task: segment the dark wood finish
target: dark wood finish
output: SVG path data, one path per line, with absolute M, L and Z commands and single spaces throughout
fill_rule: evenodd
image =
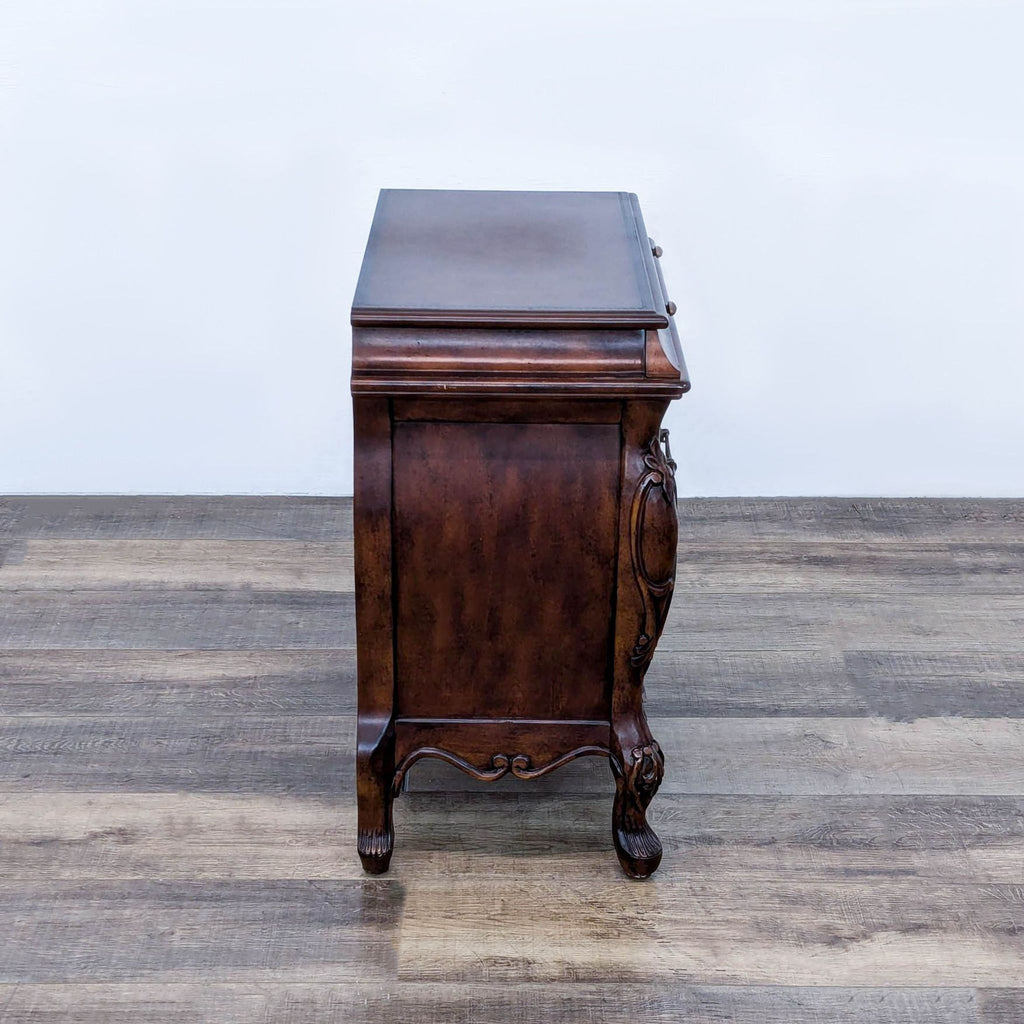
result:
M 573 423 L 592 424 L 619 424 L 621 419 L 621 403 L 617 401 L 604 401 L 597 399 L 548 397 L 542 403 L 530 398 L 478 398 L 466 397 L 459 404 L 461 422 L 477 423 L 554 424 Z M 396 398 L 393 404 L 393 417 L 396 423 L 403 421 L 451 423 L 452 409 L 449 401 L 432 396 L 424 398 Z
M 394 430 L 395 551 L 397 579 L 397 714 L 414 717 L 529 717 L 579 719 L 609 718 L 607 676 L 614 581 L 609 571 L 616 552 L 615 535 L 606 525 L 614 519 L 618 498 L 619 424 L 427 423 L 400 422 Z
M 380 873 L 387 870 L 393 847 L 392 801 L 391 779 L 394 773 L 394 706 L 395 688 L 392 598 L 392 460 L 389 405 L 385 400 L 357 397 L 354 401 L 355 440 L 360 456 L 356 461 L 354 517 L 359 524 L 359 541 L 355 549 L 356 624 L 360 637 L 358 659 L 358 709 L 356 768 L 359 813 L 358 851 L 367 872 Z
M 619 546 L 612 705 L 610 761 L 617 785 L 613 813 L 613 837 L 621 866 L 632 877 L 646 878 L 658 868 L 662 857 L 662 844 L 646 820 L 646 810 L 663 780 L 665 763 L 661 748 L 650 732 L 643 706 L 643 680 L 662 631 L 673 592 L 677 533 L 674 464 L 663 445 L 668 434 L 659 428 L 666 402 L 635 402 L 626 404 L 622 429 L 621 469 L 622 491 L 618 517 Z
M 545 192 L 384 190 L 380 194 L 352 308 L 353 326 L 394 325 L 534 327 L 615 326 L 666 328 L 666 300 L 653 268 L 646 233 L 635 195 L 618 192 Z
M 592 330 L 504 329 L 500 346 L 495 346 L 493 334 L 489 330 L 466 328 L 456 331 L 431 327 L 362 328 L 359 333 L 359 345 L 353 359 L 354 375 L 394 375 L 399 377 L 415 367 L 417 376 L 424 374 L 509 373 L 575 375 L 591 378 L 607 375 L 642 374 L 644 370 L 648 333 L 640 330 L 606 329 L 598 334 Z
M 579 757 L 590 755 L 608 756 L 609 733 L 607 720 L 576 721 L 563 719 L 533 721 L 520 718 L 488 720 L 478 717 L 467 720 L 416 719 L 403 717 L 396 722 L 396 769 L 393 786 L 396 792 L 411 766 L 425 757 L 437 758 L 459 769 L 478 781 L 495 781 L 507 775 L 526 780 L 539 778 Z
M 357 770 L 360 816 L 359 851 L 367 871 L 385 872 L 393 850 L 392 801 L 411 766 L 428 757 L 455 766 L 477 780 L 538 779 L 588 753 L 607 756 L 616 781 L 612 836 L 624 872 L 642 879 L 657 870 L 663 850 L 645 815 L 664 775 L 664 756 L 643 714 L 643 680 L 665 621 L 673 589 L 677 532 L 674 469 L 661 423 L 668 402 L 686 391 L 685 369 L 656 259 L 634 196 L 623 193 L 485 193 L 384 191 L 378 205 L 353 308 L 353 390 L 356 406 L 356 577 L 360 690 Z

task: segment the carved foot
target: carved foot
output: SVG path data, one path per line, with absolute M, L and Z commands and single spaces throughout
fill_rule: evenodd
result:
M 357 751 L 356 771 L 358 824 L 357 847 L 364 871 L 372 874 L 383 874 L 388 870 L 394 846 L 394 832 L 392 811 L 393 801 L 392 785 L 394 774 L 394 758 L 393 735 L 389 727 L 375 729 L 368 742 L 360 742 Z
M 388 872 L 394 845 L 394 838 L 393 829 L 380 829 L 366 830 L 360 829 L 358 833 L 358 851 L 364 871 L 371 874 L 382 874 Z
M 646 820 L 646 810 L 661 783 L 664 773 L 664 758 L 658 743 L 652 739 L 622 752 L 622 763 L 616 756 L 610 760 L 616 780 L 616 792 L 613 810 L 613 839 L 620 864 L 627 875 L 634 878 L 648 878 L 658 867 L 662 858 L 662 843 Z

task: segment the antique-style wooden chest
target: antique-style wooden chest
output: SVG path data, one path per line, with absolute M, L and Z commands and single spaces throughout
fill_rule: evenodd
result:
M 642 705 L 643 679 L 663 625 L 673 589 L 677 534 L 674 468 L 661 420 L 668 404 L 690 388 L 655 246 L 648 237 L 635 195 L 622 193 L 384 190 L 380 195 L 352 308 L 355 439 L 355 552 L 358 667 L 358 851 L 367 872 L 386 872 L 393 851 L 392 803 L 408 770 L 424 757 L 440 758 L 479 779 L 536 778 L 585 754 L 608 757 L 616 782 L 611 831 L 621 865 L 630 876 L 648 877 L 661 862 L 661 844 L 644 816 L 665 770 L 662 751 L 649 730 Z

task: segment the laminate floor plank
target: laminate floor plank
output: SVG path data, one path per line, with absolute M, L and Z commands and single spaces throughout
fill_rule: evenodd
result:
M 978 651 L 886 651 L 882 650 L 706 652 L 708 651 L 659 651 L 645 678 L 646 706 L 650 715 L 665 717 L 880 717 L 904 721 L 925 717 L 1024 718 L 1024 653 L 993 653 Z
M 198 715 L 354 715 L 356 711 L 356 652 L 350 648 L 339 650 L 247 650 L 225 651 L 166 650 L 0 650 L 0 716 L 124 716 L 151 715 L 173 720 Z
M 0 649 L 154 649 L 183 648 L 205 650 L 300 649 L 332 649 L 355 646 L 354 601 L 351 593 L 306 591 L 276 592 L 199 590 L 137 591 L 40 591 L 0 592 Z
M 411 981 L 602 981 L 756 985 L 824 985 L 1019 986 L 1024 952 L 1024 887 L 1017 885 L 940 885 L 917 880 L 832 883 L 756 881 L 709 884 L 666 875 L 655 885 L 635 886 L 560 878 L 544 883 L 473 876 L 454 888 L 447 880 L 407 887 L 399 940 L 399 978 Z
M 1024 587 L 1024 539 L 1015 543 L 887 543 L 874 541 L 830 542 L 790 540 L 765 541 L 725 541 L 680 546 L 675 583 L 681 594 L 699 591 L 776 593 L 837 592 L 868 593 L 893 590 L 906 594 L 940 587 L 948 591 L 979 593 L 1020 593 Z
M 665 847 L 665 877 L 721 883 L 729 878 L 824 882 L 911 879 L 939 882 L 1024 884 L 1024 797 L 844 796 L 784 797 L 693 795 L 660 793 L 650 815 Z M 330 796 L 187 792 L 54 792 L 0 794 L 0 846 L 5 880 L 168 879 L 357 879 L 363 876 L 355 851 L 355 800 L 348 785 Z M 395 805 L 398 841 L 390 875 L 410 886 L 462 875 L 549 880 L 553 864 L 559 876 L 613 882 L 620 871 L 607 842 L 612 794 L 534 793 L 525 787 L 513 792 L 407 793 Z
M 1016 989 L 1004 989 L 984 990 L 979 993 L 976 1001 L 979 1024 L 1020 1024 L 1024 1019 L 1024 987 Z
M 0 591 L 19 590 L 225 590 L 339 593 L 352 593 L 354 588 L 351 540 L 324 542 L 264 540 L 163 539 L 125 540 L 31 539 L 13 544 L 0 568 Z
M 364 980 L 393 978 L 396 967 L 394 941 L 404 902 L 403 886 L 394 880 L 365 879 L 354 881 L 204 881 L 156 880 L 0 883 L 0 933 L 5 936 L 0 969 L 0 981 L 8 983 L 148 981 Z
M 17 717 L 0 719 L 0 792 L 108 791 L 163 792 L 185 789 L 195 792 L 333 794 L 353 783 L 355 720 L 353 716 L 249 716 L 239 719 L 224 715 L 211 717 Z
M 680 498 L 679 505 L 681 551 L 690 543 L 759 540 L 847 542 L 854 541 L 960 543 L 983 541 L 1024 543 L 1024 499 L 932 498 Z
M 346 540 L 352 537 L 352 497 L 239 496 L 0 496 L 0 539 L 49 538 L 84 539 L 209 539 L 327 541 Z
M 778 986 L 707 986 L 580 983 L 495 985 L 491 984 L 397 983 L 313 984 L 264 982 L 258 985 L 147 983 L 130 984 L 20 985 L 0 994 L 6 1024 L 161 1024 L 172 1020 L 180 1024 L 250 1024 L 254 1021 L 295 1024 L 323 1021 L 370 1024 L 392 1021 L 425 1024 L 547 1024 L 562 1020 L 585 1024 L 691 1024 L 1017 1024 L 1016 1019 L 985 1014 L 1021 994 L 1008 989 L 987 994 L 983 1006 L 970 988 L 798 988 Z
M 975 594 L 969 591 L 891 592 L 881 589 L 876 593 L 778 594 L 755 592 L 677 592 L 657 652 L 687 651 L 726 652 L 780 650 L 866 650 L 1024 654 L 1024 593 Z

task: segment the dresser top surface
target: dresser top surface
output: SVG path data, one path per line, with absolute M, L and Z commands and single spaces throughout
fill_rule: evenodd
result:
M 510 327 L 612 327 L 657 328 L 666 327 L 665 302 L 653 267 L 650 246 L 635 194 L 621 192 L 466 191 L 385 189 L 380 192 L 353 304 L 352 323 L 358 326 Z

